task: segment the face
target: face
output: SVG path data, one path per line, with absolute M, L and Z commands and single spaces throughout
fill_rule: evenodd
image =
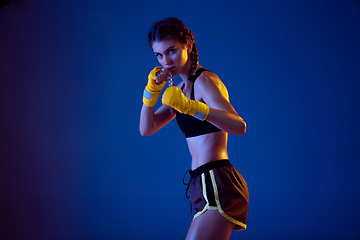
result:
M 168 39 L 160 41 L 154 41 L 152 44 L 152 48 L 160 64 L 165 68 L 169 69 L 172 75 L 178 75 L 183 71 L 186 64 L 188 60 L 188 49 L 187 45 L 183 44 L 171 39 Z

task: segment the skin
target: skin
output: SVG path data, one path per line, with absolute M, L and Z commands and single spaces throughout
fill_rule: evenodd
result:
M 192 157 L 192 168 L 193 170 L 202 165 L 209 162 L 224 159 L 228 159 L 227 146 L 228 133 L 239 135 L 244 135 L 246 131 L 246 124 L 243 120 L 236 112 L 230 103 L 228 92 L 225 86 L 215 73 L 206 71 L 201 74 L 194 83 L 189 81 L 191 62 L 189 56 L 191 51 L 192 43 L 190 39 L 185 45 L 172 39 L 152 42 L 153 51 L 159 62 L 165 69 L 156 79 L 156 83 L 159 84 L 166 80 L 170 72 L 173 76 L 179 75 L 182 80 L 177 87 L 181 87 L 184 84 L 183 94 L 190 99 L 192 84 L 195 84 L 194 89 L 195 100 L 206 103 L 209 107 L 209 113 L 206 120 L 222 130 L 222 131 L 202 135 L 186 139 L 190 153 Z M 234 226 L 234 224 L 222 217 L 218 211 L 214 210 L 209 210 L 193 220 L 186 239 L 229 239 Z M 171 107 L 162 105 L 155 113 L 154 108 L 143 105 L 141 110 L 140 119 L 140 132 L 142 136 L 150 136 L 156 132 L 168 123 L 175 117 L 175 113 Z

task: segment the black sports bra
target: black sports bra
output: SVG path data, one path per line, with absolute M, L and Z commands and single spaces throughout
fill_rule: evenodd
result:
M 188 138 L 214 132 L 220 131 L 222 130 L 218 128 L 206 120 L 204 121 L 199 120 L 192 116 L 187 114 L 183 114 L 177 111 L 176 112 L 176 120 L 179 127 L 185 135 L 186 138 Z M 194 100 L 194 83 L 196 79 L 200 76 L 203 71 L 209 71 L 204 68 L 200 68 L 196 73 L 196 75 L 190 77 L 189 79 L 192 83 L 193 82 L 191 94 L 191 98 L 190 99 Z M 183 90 L 184 86 L 185 85 L 182 85 L 181 90 Z

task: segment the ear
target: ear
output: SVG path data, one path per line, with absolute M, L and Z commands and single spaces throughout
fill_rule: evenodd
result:
M 188 50 L 188 53 L 191 53 L 193 44 L 193 42 L 190 38 L 189 40 L 188 38 L 186 46 Z

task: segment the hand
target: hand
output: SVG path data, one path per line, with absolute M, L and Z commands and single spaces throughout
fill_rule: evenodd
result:
M 161 70 L 156 73 L 156 78 L 155 82 L 159 85 L 160 85 L 165 82 L 166 82 L 170 75 L 170 71 L 166 68 L 161 68 Z
M 184 114 L 188 114 L 193 116 L 200 120 L 205 120 L 209 112 L 209 108 L 206 104 L 199 101 L 188 99 L 179 88 L 173 86 L 166 89 L 162 97 L 162 101 L 163 105 L 172 107 L 173 108 L 179 112 Z
M 148 91 L 152 93 L 155 92 L 160 92 L 164 86 L 169 75 L 169 70 L 161 67 L 157 66 L 149 73 L 148 78 L 148 83 L 146 87 Z
M 148 78 L 148 83 L 144 90 L 143 97 L 143 103 L 148 107 L 154 107 L 160 94 L 160 93 L 166 82 L 166 79 L 168 74 L 168 70 L 164 70 L 163 68 L 158 66 L 159 67 L 156 67 L 149 73 Z

